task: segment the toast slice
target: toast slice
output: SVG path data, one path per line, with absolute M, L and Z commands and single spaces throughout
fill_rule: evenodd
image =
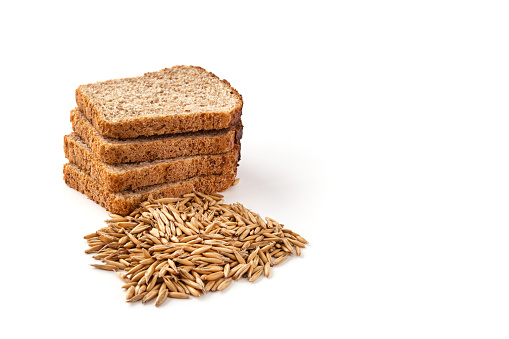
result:
M 148 161 L 186 156 L 216 154 L 224 153 L 232 150 L 235 144 L 240 142 L 242 135 L 242 123 L 240 120 L 235 126 L 220 130 L 204 131 L 188 133 L 147 137 L 142 137 L 131 139 L 117 139 L 104 137 L 96 130 L 81 111 L 75 109 L 70 112 L 70 119 L 73 129 L 88 145 L 96 157 L 101 161 L 112 164 Z
M 195 191 L 210 193 L 224 191 L 232 185 L 236 176 L 236 169 L 224 174 L 219 175 L 199 176 L 178 182 L 161 184 L 145 187 L 139 190 L 118 192 L 114 193 L 106 190 L 103 186 L 95 181 L 75 164 L 66 163 L 63 170 L 65 183 L 72 188 L 86 195 L 93 201 L 106 208 L 109 212 L 122 215 L 128 214 L 136 208 L 143 201 L 151 197 L 155 199 L 166 197 L 177 197 Z
M 96 182 L 100 183 L 104 189 L 113 192 L 128 190 L 135 190 L 147 186 L 184 180 L 195 176 L 216 175 L 229 172 L 236 168 L 240 153 L 240 145 L 236 145 L 232 150 L 222 154 L 184 157 L 156 161 L 114 165 L 105 163 L 97 159 L 90 148 L 76 133 L 64 136 L 64 151 L 67 159 L 79 167 Z
M 92 123 L 99 133 L 109 138 L 134 138 L 140 136 L 145 136 L 192 132 L 202 130 L 214 130 L 227 128 L 234 125 L 239 121 L 243 104 L 242 96 L 226 81 L 200 67 L 192 66 L 175 66 L 155 72 L 146 73 L 142 76 L 104 81 L 80 86 L 76 89 L 76 101 L 79 108 Z

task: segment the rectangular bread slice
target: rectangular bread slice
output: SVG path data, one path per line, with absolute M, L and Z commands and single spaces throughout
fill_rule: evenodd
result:
M 106 208 L 109 212 L 122 215 L 126 215 L 132 211 L 143 201 L 151 197 L 155 199 L 166 197 L 177 197 L 195 191 L 210 193 L 224 191 L 232 185 L 236 176 L 236 169 L 224 174 L 220 175 L 200 176 L 177 182 L 156 185 L 145 187 L 139 190 L 119 192 L 115 193 L 108 191 L 100 184 L 95 181 L 77 166 L 71 163 L 64 164 L 63 170 L 65 183 L 72 188 L 86 195 L 93 201 Z
M 235 144 L 239 142 L 242 136 L 242 122 L 240 121 L 234 126 L 226 129 L 159 136 L 146 137 L 142 137 L 131 139 L 121 139 L 107 138 L 101 135 L 91 124 L 81 111 L 75 109 L 70 112 L 70 119 L 73 129 L 89 146 L 96 157 L 103 162 L 114 164 L 121 163 L 150 161 L 154 160 L 174 158 L 183 156 L 217 154 L 228 152 L 233 149 Z
M 236 124 L 240 119 L 243 103 L 242 96 L 226 81 L 200 67 L 190 66 L 175 66 L 155 72 L 146 73 L 142 76 L 104 81 L 80 86 L 76 90 L 76 101 L 79 108 L 103 136 L 114 138 L 131 138 L 143 136 L 190 132 L 202 130 L 214 130 L 227 128 Z
M 79 167 L 94 180 L 99 183 L 108 191 L 117 192 L 127 190 L 135 190 L 145 186 L 149 186 L 169 182 L 175 182 L 197 176 L 208 175 L 217 175 L 229 172 L 236 168 L 240 153 L 240 145 L 236 145 L 232 150 L 222 154 L 184 157 L 146 162 L 113 165 L 105 163 L 97 159 L 88 146 L 76 133 L 64 136 L 64 151 L 67 159 Z

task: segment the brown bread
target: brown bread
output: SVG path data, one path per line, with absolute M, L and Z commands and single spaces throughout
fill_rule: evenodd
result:
M 137 207 L 143 201 L 151 197 L 155 199 L 166 197 L 177 197 L 195 191 L 204 192 L 206 193 L 224 191 L 232 185 L 236 176 L 236 169 L 224 174 L 220 175 L 200 176 L 177 182 L 150 186 L 134 191 L 127 191 L 114 193 L 106 190 L 103 186 L 95 181 L 77 166 L 71 163 L 64 164 L 64 179 L 67 185 L 86 195 L 92 200 L 104 207 L 110 212 L 123 215 L 128 214 Z
M 125 190 L 134 190 L 147 186 L 169 182 L 175 182 L 197 176 L 208 175 L 216 175 L 229 172 L 236 168 L 240 153 L 240 145 L 236 145 L 232 150 L 225 153 L 212 155 L 194 156 L 127 164 L 106 164 L 95 157 L 92 151 L 88 146 L 76 133 L 64 136 L 64 151 L 67 159 L 79 167 L 94 180 L 99 183 L 108 191 L 117 192 Z
M 76 101 L 79 108 L 103 136 L 113 138 L 134 138 L 140 136 L 145 136 L 191 132 L 202 130 L 216 130 L 231 127 L 239 121 L 243 105 L 242 96 L 226 81 L 200 67 L 190 66 L 175 66 L 155 72 L 146 73 L 142 76 L 104 81 L 80 86 L 76 90 Z
M 185 156 L 198 155 L 218 154 L 227 152 L 233 149 L 235 144 L 239 142 L 242 136 L 242 122 L 240 121 L 233 127 L 220 130 L 206 131 L 160 136 L 146 137 L 142 137 L 131 139 L 116 139 L 103 137 L 92 125 L 79 110 L 75 109 L 70 112 L 70 118 L 73 130 L 87 143 L 96 157 L 101 161 L 113 164 L 132 162 L 139 162 L 173 158 Z

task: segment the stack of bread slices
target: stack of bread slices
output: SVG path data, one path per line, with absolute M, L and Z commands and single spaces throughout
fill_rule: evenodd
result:
M 180 196 L 195 191 L 211 193 L 225 190 L 234 183 L 240 154 L 240 140 L 242 136 L 242 123 L 240 119 L 243 103 L 241 95 L 226 81 L 199 67 L 191 66 L 177 66 L 137 77 L 112 80 L 79 86 L 76 91 L 77 108 L 71 111 L 70 117 L 74 133 L 64 136 L 64 152 L 69 162 L 64 165 L 64 181 L 71 187 L 83 193 L 112 213 L 127 215 L 143 201 L 151 197 L 155 199 Z

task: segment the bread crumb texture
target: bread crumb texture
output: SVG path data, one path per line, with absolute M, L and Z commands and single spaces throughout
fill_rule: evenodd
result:
M 119 214 L 128 214 L 138 206 L 143 201 L 151 197 L 155 199 L 166 197 L 176 197 L 196 191 L 207 193 L 224 191 L 231 186 L 236 177 L 236 168 L 230 172 L 219 175 L 202 176 L 198 176 L 182 181 L 149 186 L 143 188 L 135 191 L 111 192 L 105 189 L 102 184 L 98 183 L 76 165 L 71 163 L 66 163 L 63 170 L 64 176 L 64 180 L 68 186 L 86 195 L 93 201 L 104 207 L 108 212 Z
M 72 128 L 88 145 L 98 159 L 107 163 L 115 163 L 138 162 L 172 158 L 184 156 L 214 154 L 223 153 L 232 150 L 235 144 L 240 142 L 242 135 L 242 122 L 240 121 L 235 125 L 226 129 L 202 131 L 178 134 L 170 134 L 146 137 L 140 137 L 128 139 L 115 139 L 102 136 L 82 113 L 77 110 L 71 110 L 71 116 Z
M 160 71 L 147 73 L 137 77 L 111 80 L 80 86 L 81 91 L 102 116 L 103 119 L 112 122 L 117 122 L 138 117 L 163 117 L 169 115 L 198 113 L 233 112 L 239 104 L 239 95 L 227 82 L 200 67 L 192 66 L 175 66 Z
M 108 191 L 117 192 L 125 190 L 135 190 L 147 186 L 169 182 L 174 182 L 187 179 L 195 176 L 212 175 L 218 175 L 232 171 L 237 165 L 240 155 L 240 145 L 236 145 L 234 149 L 226 153 L 210 155 L 201 155 L 127 164 L 123 163 L 114 165 L 102 162 L 93 155 L 92 150 L 77 134 L 73 133 L 64 137 L 64 151 L 67 159 L 76 165 L 94 180 L 100 183 Z

